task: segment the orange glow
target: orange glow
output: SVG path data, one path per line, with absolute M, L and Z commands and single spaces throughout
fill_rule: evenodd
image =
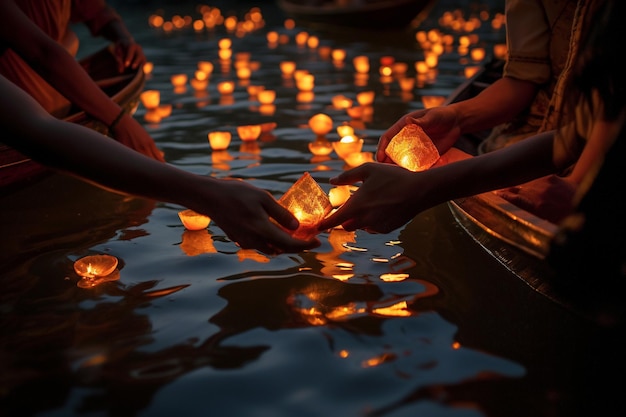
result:
M 208 138 L 210 145 L 213 150 L 223 150 L 227 149 L 230 143 L 232 136 L 230 132 L 226 131 L 216 131 L 208 133 Z
M 342 205 L 347 201 L 351 194 L 351 187 L 348 185 L 341 185 L 331 188 L 329 191 L 329 198 L 331 203 L 334 208 L 338 207 Z
M 223 81 L 218 83 L 217 88 L 220 94 L 225 95 L 229 95 L 233 93 L 234 91 L 235 85 L 233 81 Z
M 428 96 L 423 96 L 422 95 L 421 100 L 424 106 L 424 108 L 429 108 L 436 107 L 441 105 L 445 102 L 445 98 L 444 96 L 440 96 L 426 95 Z
M 194 231 L 186 229 L 182 235 L 182 241 L 179 248 L 188 256 L 196 256 L 205 253 L 217 253 L 211 234 L 206 230 L 196 230 Z
M 354 129 L 351 125 L 345 124 L 338 126 L 336 130 L 340 138 L 341 137 L 350 136 L 354 135 Z
M 283 75 L 288 76 L 292 76 L 296 68 L 296 64 L 295 61 L 281 61 L 280 64 L 280 68 Z
M 144 90 L 140 95 L 140 99 L 142 103 L 146 109 L 151 110 L 155 109 L 159 106 L 160 102 L 160 92 L 157 90 Z
M 363 144 L 363 139 L 358 139 L 353 136 L 344 136 L 340 141 L 332 142 L 332 144 L 336 154 L 342 159 L 345 159 L 349 154 L 357 152 L 361 152 Z
M 351 167 L 356 167 L 361 165 L 367 162 L 374 162 L 373 153 L 371 152 L 354 152 L 350 153 L 343 158 L 347 165 Z
M 182 223 L 187 230 L 193 230 L 191 231 L 206 229 L 211 221 L 210 217 L 201 214 L 194 211 L 190 209 L 186 209 L 177 213 Z
M 365 73 L 369 72 L 370 66 L 370 62 L 368 57 L 363 55 L 359 56 L 357 56 L 353 58 L 353 65 L 355 69 L 356 72 L 361 73 Z
M 274 102 L 276 95 L 276 91 L 272 90 L 268 90 L 264 89 L 264 90 L 259 92 L 258 95 L 258 99 L 261 104 L 271 104 Z
M 333 128 L 333 120 L 327 115 L 322 113 L 318 113 L 310 118 L 308 124 L 312 131 L 317 135 L 323 136 L 329 133 Z
M 239 136 L 242 141 L 252 141 L 257 140 L 261 133 L 261 125 L 244 125 L 237 127 L 237 131 Z
M 332 144 L 328 140 L 322 136 L 317 138 L 312 142 L 309 143 L 308 146 L 311 153 L 316 156 L 325 156 L 330 154 L 333 150 Z
M 300 227 L 293 234 L 294 237 L 306 239 L 311 237 L 317 234 L 317 225 L 332 211 L 332 206 L 327 194 L 319 185 L 307 171 L 287 190 L 287 192 L 277 201 L 284 207 L 292 213 L 300 221 Z
M 374 102 L 375 95 L 375 91 L 365 91 L 358 93 L 356 96 L 357 101 L 361 106 L 365 106 L 370 105 Z
M 337 95 L 332 98 L 332 102 L 333 106 L 337 109 L 346 109 L 351 107 L 352 105 L 352 100 L 349 98 L 343 95 Z
M 100 255 L 91 255 L 81 258 L 74 262 L 74 270 L 79 276 L 87 278 L 102 277 L 112 274 L 118 266 L 118 259 L 114 256 L 104 254 Z
M 175 74 L 170 77 L 171 82 L 174 87 L 180 87 L 185 86 L 188 80 L 188 76 L 185 74 Z
M 384 152 L 397 164 L 411 171 L 422 171 L 431 167 L 440 157 L 439 153 L 432 141 L 420 126 L 413 124 L 408 124 L 396 135 L 392 138 Z
M 152 62 L 146 62 L 143 66 L 143 72 L 147 75 L 152 73 L 154 65 Z

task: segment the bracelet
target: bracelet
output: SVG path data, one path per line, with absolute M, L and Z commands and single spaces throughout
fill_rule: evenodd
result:
M 109 126 L 109 131 L 113 131 L 117 125 L 118 125 L 122 118 L 125 114 L 125 110 L 123 108 L 121 111 L 111 124 Z

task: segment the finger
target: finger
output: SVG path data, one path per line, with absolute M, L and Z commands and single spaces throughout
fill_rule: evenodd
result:
M 329 182 L 333 185 L 350 185 L 355 183 L 364 181 L 368 175 L 368 165 L 372 163 L 366 163 L 350 170 L 343 172 L 337 176 L 330 179 Z
M 299 227 L 299 223 L 295 216 L 284 207 L 280 205 L 277 201 L 270 197 L 271 201 L 267 201 L 263 206 L 267 212 L 269 216 L 275 220 L 278 224 L 284 227 L 289 230 L 295 230 Z

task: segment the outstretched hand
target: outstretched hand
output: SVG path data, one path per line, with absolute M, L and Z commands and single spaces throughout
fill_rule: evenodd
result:
M 244 181 L 236 179 L 224 179 L 207 184 L 207 195 L 215 196 L 210 203 L 212 210 L 206 210 L 207 201 L 196 201 L 192 208 L 197 211 L 207 213 L 226 234 L 229 238 L 245 249 L 256 249 L 267 254 L 278 254 L 284 252 L 295 253 L 314 248 L 321 244 L 316 237 L 306 240 L 296 239 L 290 235 L 288 231 L 295 231 L 299 225 L 299 221 L 268 192 L 258 188 Z M 197 195 L 201 196 L 203 191 L 199 189 Z
M 140 44 L 136 43 L 132 38 L 121 38 L 114 43 L 113 48 L 113 54 L 117 63 L 119 72 L 122 73 L 128 68 L 136 69 L 145 64 L 147 60 Z
M 114 138 L 119 142 L 145 155 L 161 162 L 165 161 L 163 152 L 158 149 L 153 139 L 137 120 L 136 120 L 130 115 L 125 115 L 117 125 L 113 133 Z
M 420 206 L 421 202 L 416 187 L 416 181 L 419 181 L 419 173 L 414 173 L 396 165 L 381 163 L 367 163 L 355 168 L 344 172 L 329 181 L 334 185 L 346 185 L 363 182 L 357 191 L 336 211 L 321 222 L 319 229 L 324 230 L 341 225 L 348 231 L 359 229 L 364 229 L 371 232 L 387 233 L 402 226 L 411 220 L 421 210 Z

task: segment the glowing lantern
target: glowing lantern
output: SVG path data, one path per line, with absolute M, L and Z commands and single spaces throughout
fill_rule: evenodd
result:
M 237 131 L 239 136 L 242 141 L 254 141 L 260 136 L 261 132 L 261 125 L 245 125 L 237 127 Z
M 330 154 L 333 150 L 332 144 L 328 140 L 323 137 L 317 137 L 314 141 L 309 143 L 308 146 L 311 153 L 316 156 L 325 156 Z
M 351 190 L 349 185 L 340 185 L 329 190 L 329 199 L 333 207 L 338 207 L 344 204 L 348 199 L 351 195 Z
M 505 59 L 507 54 L 507 48 L 506 44 L 495 44 L 493 48 L 494 56 L 500 59 Z
M 300 226 L 292 235 L 297 238 L 306 239 L 317 234 L 317 225 L 332 211 L 332 205 L 327 194 L 319 185 L 307 171 L 298 179 L 277 202 L 292 213 L 300 221 Z
M 331 118 L 327 115 L 322 113 L 318 113 L 310 118 L 308 124 L 312 131 L 316 134 L 322 136 L 328 134 L 332 130 L 333 126 L 333 122 Z
M 276 92 L 273 90 L 267 90 L 263 89 L 265 90 L 259 92 L 258 95 L 258 99 L 261 104 L 272 104 L 274 101 L 276 96 Z
M 214 66 L 210 61 L 199 61 L 197 65 L 199 70 L 207 74 L 207 76 L 213 72 Z
M 140 95 L 140 99 L 145 108 L 149 110 L 155 109 L 159 106 L 160 102 L 160 92 L 157 90 L 144 90 Z
M 232 136 L 230 132 L 226 131 L 216 131 L 208 133 L 208 139 L 212 149 L 215 150 L 223 150 L 227 149 L 230 143 Z
M 313 74 L 304 74 L 297 78 L 296 79 L 296 85 L 299 90 L 304 91 L 310 91 L 314 89 L 314 83 L 315 79 Z
M 189 81 L 193 89 L 197 91 L 200 90 L 204 90 L 208 87 L 208 83 L 207 79 L 203 79 L 193 78 Z
M 373 103 L 375 96 L 375 92 L 373 91 L 365 91 L 358 93 L 356 96 L 357 101 L 361 106 L 365 106 L 370 105 Z
M 164 118 L 170 116 L 172 112 L 172 105 L 170 104 L 166 104 L 162 105 L 159 105 L 156 109 L 156 111 L 160 117 Z
M 366 56 L 362 55 L 353 58 L 353 65 L 354 67 L 356 72 L 361 73 L 365 73 L 369 72 L 370 66 L 369 58 Z
M 143 66 L 143 70 L 144 74 L 148 75 L 151 74 L 153 69 L 154 65 L 153 63 L 148 61 Z
M 332 98 L 332 102 L 333 106 L 337 109 L 347 109 L 351 107 L 353 103 L 351 99 L 343 95 L 337 95 Z
M 485 57 L 486 53 L 484 48 L 475 48 L 470 51 L 470 55 L 473 61 L 482 61 Z
M 426 96 L 422 96 L 421 99 L 424 106 L 424 108 L 430 108 L 439 106 L 443 104 L 445 100 L 445 96 L 440 96 L 428 95 Z
M 265 122 L 267 123 L 263 123 L 260 125 L 261 129 L 261 134 L 263 134 L 271 132 L 277 125 L 277 123 L 273 122 Z
M 350 136 L 354 135 L 354 128 L 351 126 L 347 124 L 343 124 L 339 126 L 338 126 L 336 130 L 340 137 Z
M 223 81 L 218 83 L 217 88 L 220 94 L 225 95 L 229 95 L 233 93 L 235 85 L 233 81 Z
M 289 76 L 294 75 L 293 74 L 296 69 L 296 63 L 293 61 L 283 61 L 281 62 L 280 63 L 280 67 L 282 74 L 286 76 Z
M 468 67 L 464 67 L 464 74 L 466 78 L 470 78 L 479 71 L 481 67 L 479 66 L 466 66 Z
M 188 76 L 185 74 L 175 74 L 170 77 L 171 82 L 174 87 L 181 87 L 185 86 L 188 80 Z
M 346 136 L 337 141 L 332 143 L 334 151 L 341 159 L 345 159 L 349 154 L 357 152 L 361 152 L 363 144 L 363 139 L 358 139 L 353 136 Z
M 333 61 L 340 61 L 340 62 L 344 60 L 346 56 L 346 51 L 343 49 L 334 49 L 333 51 L 332 49 L 331 56 Z
M 347 155 L 344 160 L 348 166 L 352 167 L 356 167 L 361 165 L 367 162 L 374 162 L 373 153 L 371 152 L 354 152 Z
M 402 91 L 412 91 L 415 85 L 415 78 L 411 78 L 408 77 L 399 79 L 399 84 Z
M 185 209 L 187 210 L 179 211 L 178 215 L 182 223 L 187 230 L 201 230 L 207 228 L 210 222 L 210 217 L 201 214 L 194 211 L 190 209 Z
M 85 278 L 104 277 L 113 273 L 118 265 L 118 259 L 114 256 L 104 254 L 100 255 L 92 255 L 81 258 L 74 262 L 74 271 L 80 276 Z
M 413 124 L 408 124 L 396 135 L 392 138 L 384 152 L 397 164 L 411 171 L 422 171 L 431 167 L 440 157 L 439 152 L 432 141 L 420 126 Z

